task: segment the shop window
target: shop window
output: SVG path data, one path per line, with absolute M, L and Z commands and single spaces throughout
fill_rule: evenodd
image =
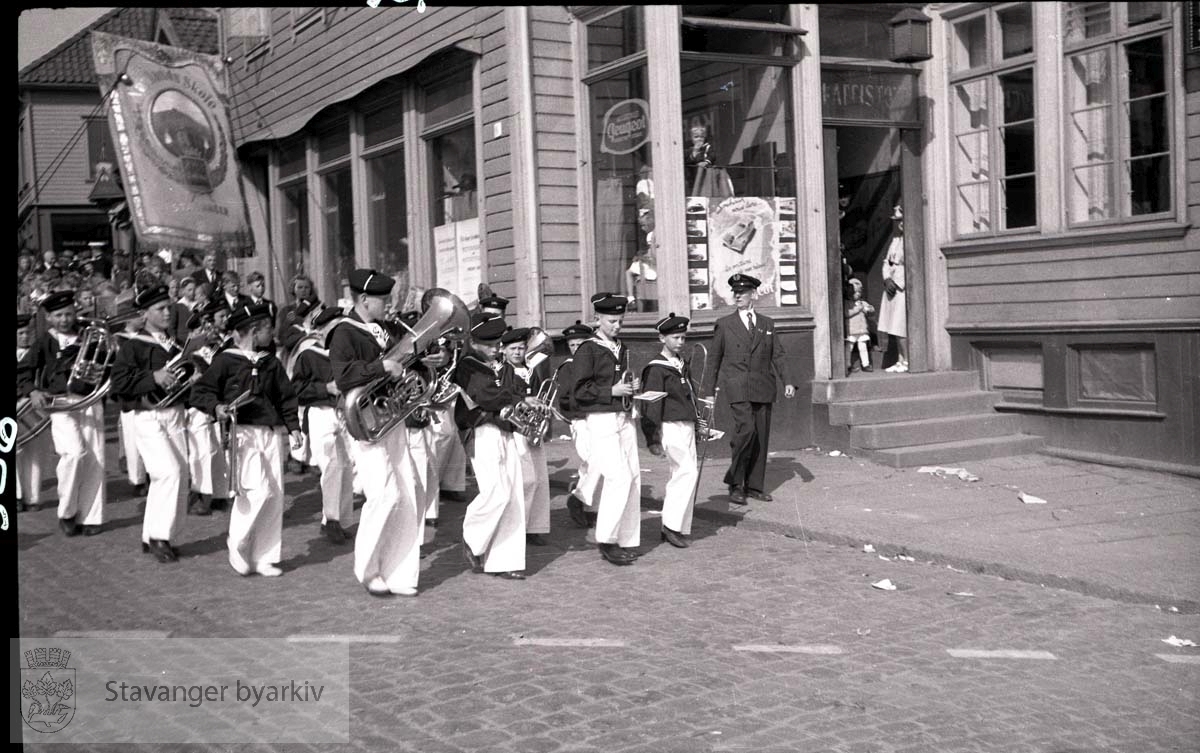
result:
M 344 119 L 318 131 L 317 138 L 317 147 L 318 163 L 323 165 L 348 156 L 350 152 L 348 123 Z
M 89 169 L 89 181 L 94 181 L 98 173 L 98 167 L 100 163 L 107 163 L 115 167 L 117 163 L 107 119 L 103 118 L 87 118 L 86 122 L 88 159 Z
M 405 184 L 405 168 L 403 151 L 395 150 L 366 160 L 368 179 L 368 242 L 371 266 L 395 278 L 402 290 L 408 288 L 409 274 L 409 248 Z
M 655 216 L 652 150 L 649 140 L 650 108 L 647 89 L 647 70 L 644 64 L 588 83 L 591 143 L 590 155 L 594 204 L 595 291 L 618 292 L 635 299 L 631 312 L 658 312 L 658 250 L 654 238 Z
M 287 178 L 302 174 L 306 171 L 306 145 L 304 137 L 299 137 L 283 143 L 280 148 L 278 169 L 280 178 Z
M 312 274 L 313 268 L 312 264 L 309 231 L 308 204 L 308 192 L 304 182 L 299 182 L 281 188 L 280 192 L 282 200 L 283 245 L 284 253 L 290 257 L 289 267 L 292 274 Z
M 1037 226 L 1037 170 L 1032 24 L 1032 11 L 1028 2 L 993 8 L 953 23 L 951 34 L 951 102 L 953 137 L 954 227 L 958 236 L 982 235 Z
M 354 222 L 351 171 L 349 166 L 323 174 L 321 178 L 325 252 L 334 265 L 338 276 L 339 288 L 348 284 L 349 273 L 356 268 L 354 248 Z
M 1158 218 L 1173 210 L 1171 148 L 1173 142 L 1169 24 L 1161 3 L 1066 3 L 1063 20 L 1066 43 L 1066 148 L 1069 172 L 1066 183 L 1068 221 L 1073 224 L 1124 218 Z
M 586 26 L 586 34 L 589 70 L 597 68 L 645 50 L 645 32 L 641 7 L 632 7 L 590 22 Z

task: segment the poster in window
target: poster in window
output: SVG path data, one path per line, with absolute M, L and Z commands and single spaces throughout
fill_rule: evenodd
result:
M 438 286 L 449 290 L 458 295 L 458 271 L 457 238 L 455 222 L 434 227 L 436 279 Z
M 762 281 L 757 300 L 759 306 L 798 305 L 795 198 L 789 197 L 735 197 L 708 204 L 705 215 L 693 211 L 701 206 L 701 197 L 688 197 L 688 230 L 689 288 L 693 309 L 710 308 L 716 309 L 733 307 L 733 294 L 728 284 L 728 278 L 738 273 L 751 275 Z M 704 269 L 708 290 L 700 290 L 700 277 L 692 274 L 697 269 Z M 704 245 L 705 259 L 692 247 Z
M 455 223 L 457 259 L 457 288 L 454 292 L 469 306 L 476 302 L 478 286 L 481 281 L 481 256 L 479 222 L 477 217 Z

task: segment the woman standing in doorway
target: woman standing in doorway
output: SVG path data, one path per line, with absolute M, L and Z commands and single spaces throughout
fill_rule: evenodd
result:
M 896 339 L 898 356 L 897 362 L 884 370 L 893 373 L 903 373 L 908 371 L 907 331 L 906 312 L 906 284 L 904 270 L 904 252 L 903 217 L 900 205 L 896 205 L 892 214 L 893 234 L 883 266 L 882 274 L 885 293 L 880 304 L 878 323 L 878 332 Z M 881 342 L 881 349 L 887 351 L 887 345 Z

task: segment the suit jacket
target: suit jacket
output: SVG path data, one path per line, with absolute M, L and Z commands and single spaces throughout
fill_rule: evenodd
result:
M 724 392 L 729 402 L 751 402 L 770 403 L 775 401 L 777 394 L 777 376 L 787 384 L 797 385 L 797 378 L 777 333 L 774 319 L 755 311 L 755 331 L 748 331 L 739 313 L 735 312 L 716 321 L 705 384 L 714 385 Z
M 209 283 L 214 293 L 219 287 L 219 282 L 222 273 L 218 270 L 213 270 L 213 279 L 209 279 L 207 270 L 202 268 L 193 272 L 192 277 L 198 285 L 205 283 Z

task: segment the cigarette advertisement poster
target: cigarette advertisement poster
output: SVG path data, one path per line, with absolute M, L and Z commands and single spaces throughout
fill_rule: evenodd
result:
M 481 281 L 481 252 L 478 217 L 434 227 L 434 231 L 437 284 L 458 296 L 468 305 L 473 304 L 477 298 L 478 285 Z
M 689 288 L 692 310 L 729 308 L 733 306 L 733 294 L 728 284 L 728 278 L 737 273 L 750 275 L 763 282 L 758 291 L 757 306 L 798 305 L 795 197 L 736 197 L 721 199 L 705 197 L 688 197 L 686 224 Z

